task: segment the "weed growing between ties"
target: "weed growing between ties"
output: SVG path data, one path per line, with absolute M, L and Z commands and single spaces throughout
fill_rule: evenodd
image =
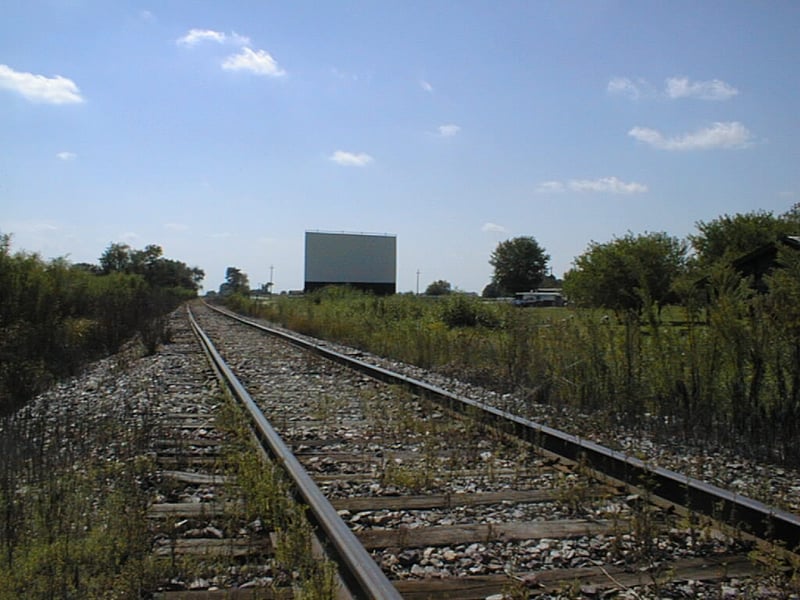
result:
M 378 297 L 346 289 L 327 289 L 302 298 L 279 297 L 265 304 L 238 298 L 232 301 L 235 308 L 311 335 L 335 340 L 364 350 L 431 369 L 505 393 L 510 392 L 531 402 L 591 415 L 599 430 L 622 425 L 680 442 L 736 448 L 740 453 L 800 465 L 800 281 L 800 256 L 786 256 L 782 268 L 769 278 L 770 294 L 757 296 L 738 275 L 725 268 L 711 274 L 708 285 L 710 300 L 698 301 L 696 288 L 685 292 L 681 306 L 660 307 L 650 302 L 641 312 L 610 312 L 571 308 L 520 309 L 504 304 L 460 296 L 436 300 L 405 295 Z
M 225 460 L 237 482 L 243 501 L 243 516 L 251 523 L 258 522 L 264 530 L 273 533 L 275 586 L 292 586 L 294 597 L 306 600 L 333 600 L 338 590 L 337 568 L 331 561 L 319 559 L 312 550 L 313 530 L 308 520 L 305 507 L 299 504 L 293 499 L 289 482 L 281 469 L 266 460 L 254 450 L 251 434 L 242 411 L 230 400 L 225 403 L 219 424 L 235 434 L 235 440 L 230 446 Z

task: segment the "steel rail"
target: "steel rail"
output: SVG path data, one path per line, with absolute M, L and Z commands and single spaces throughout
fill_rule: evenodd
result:
M 326 358 L 358 370 L 384 382 L 403 385 L 415 392 L 445 405 L 457 412 L 479 414 L 493 426 L 569 460 L 582 462 L 594 470 L 632 486 L 646 489 L 650 493 L 671 503 L 704 515 L 763 540 L 779 544 L 789 551 L 796 552 L 800 549 L 800 516 L 680 473 L 649 464 L 637 458 L 471 399 L 463 397 L 438 387 L 343 354 L 323 345 L 288 332 L 273 328 L 212 305 L 207 305 L 212 309 L 238 321 L 284 339 Z
M 190 322 L 215 370 L 223 375 L 224 381 L 235 398 L 242 404 L 250 418 L 255 434 L 271 457 L 285 469 L 303 503 L 308 506 L 313 521 L 324 533 L 330 543 L 336 559 L 347 568 L 342 577 L 353 596 L 359 598 L 382 600 L 402 600 L 402 597 L 358 539 L 348 527 L 258 407 L 242 384 L 229 367 L 195 319 L 191 311 L 187 308 Z

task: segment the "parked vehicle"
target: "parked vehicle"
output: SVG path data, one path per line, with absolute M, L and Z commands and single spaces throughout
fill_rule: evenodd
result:
M 545 307 L 556 306 L 566 306 L 566 301 L 559 289 L 539 289 L 539 290 L 527 292 L 520 292 L 516 294 L 512 304 L 516 306 L 524 307 L 529 306 Z

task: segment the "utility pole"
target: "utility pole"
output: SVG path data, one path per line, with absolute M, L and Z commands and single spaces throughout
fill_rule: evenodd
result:
M 418 297 L 419 293 L 419 281 L 420 271 L 421 270 L 417 269 L 416 274 L 416 294 Z
M 274 269 L 273 265 L 270 265 L 270 277 L 268 285 L 268 291 L 271 295 L 272 292 L 273 284 L 273 273 Z

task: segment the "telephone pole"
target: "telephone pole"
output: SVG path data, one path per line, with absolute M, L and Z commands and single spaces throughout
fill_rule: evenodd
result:
M 268 285 L 268 293 L 272 294 L 273 284 L 273 273 L 274 269 L 273 265 L 270 265 L 270 277 Z

